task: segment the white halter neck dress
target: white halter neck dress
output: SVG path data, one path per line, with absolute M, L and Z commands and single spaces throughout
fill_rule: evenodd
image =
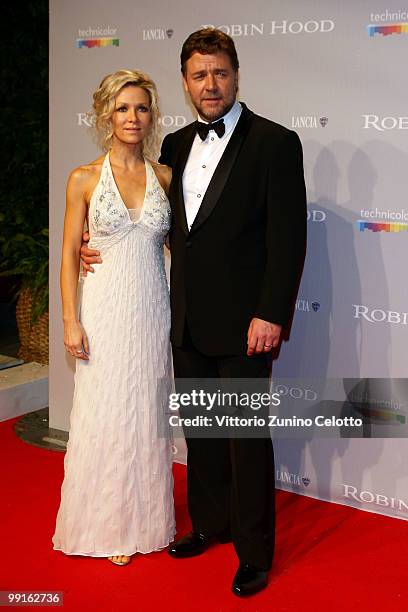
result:
M 108 153 L 104 160 L 100 178 L 91 199 L 89 214 L 90 247 L 100 250 L 103 263 L 94 265 L 95 273 L 88 274 L 83 283 L 80 319 L 88 336 L 90 348 L 90 361 L 76 360 L 75 388 L 69 439 L 65 461 L 65 475 L 53 541 L 54 549 L 70 554 L 96 556 L 131 555 L 137 552 L 146 553 L 166 547 L 175 535 L 172 468 L 172 447 L 168 424 L 168 395 L 171 390 L 170 311 L 168 287 L 165 274 L 163 244 L 170 225 L 170 208 L 168 200 L 150 163 L 145 159 L 146 179 L 146 193 L 139 218 L 134 222 L 122 199 L 114 179 Z

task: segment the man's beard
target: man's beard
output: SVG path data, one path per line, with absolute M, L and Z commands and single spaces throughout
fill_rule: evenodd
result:
M 230 103 L 225 105 L 219 110 L 215 110 L 215 108 L 213 112 L 204 112 L 200 107 L 195 107 L 197 111 L 201 118 L 209 122 L 214 122 L 223 117 L 230 111 L 234 104 L 236 100 L 234 98 Z

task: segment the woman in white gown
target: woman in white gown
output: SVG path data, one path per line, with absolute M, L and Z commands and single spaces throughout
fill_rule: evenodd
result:
M 65 348 L 77 359 L 74 396 L 69 439 L 65 461 L 65 474 L 53 540 L 54 548 L 68 554 L 107 557 L 116 564 L 126 565 L 135 552 L 146 553 L 164 548 L 172 541 L 175 533 L 171 443 L 166 415 L 171 382 L 170 313 L 168 289 L 165 275 L 163 245 L 170 225 L 170 208 L 166 194 L 170 180 L 170 169 L 147 159 L 157 142 L 159 113 L 155 85 L 148 76 L 138 71 L 121 70 L 105 78 L 93 96 L 97 132 L 107 154 L 93 162 L 75 169 L 68 180 L 61 277 Z M 90 236 L 90 247 L 99 250 L 103 265 L 96 264 L 94 273 L 84 279 L 79 316 L 76 302 L 83 224 L 87 217 Z

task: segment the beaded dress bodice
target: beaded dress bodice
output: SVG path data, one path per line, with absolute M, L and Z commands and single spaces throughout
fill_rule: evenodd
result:
M 163 240 L 170 227 L 171 212 L 167 197 L 157 178 L 152 166 L 149 161 L 145 158 L 146 180 L 146 189 L 143 204 L 139 214 L 136 213 L 137 219 L 133 221 L 134 213 L 126 207 L 115 181 L 112 170 L 108 153 L 105 157 L 99 181 L 93 193 L 90 204 L 89 219 L 90 247 L 105 250 L 138 226 L 150 232 L 156 239 Z

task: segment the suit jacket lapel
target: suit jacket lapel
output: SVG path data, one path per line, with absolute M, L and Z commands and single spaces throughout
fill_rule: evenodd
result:
M 236 159 L 249 128 L 253 114 L 241 101 L 243 109 L 237 124 L 224 152 L 210 182 L 199 210 L 190 231 L 190 234 L 199 228 L 205 221 L 211 213 L 220 197 L 224 189 Z M 183 170 L 187 160 L 188 154 L 184 161 Z M 181 183 L 182 174 L 181 172 L 180 183 Z M 184 199 L 182 202 L 184 210 Z
M 179 221 L 184 233 L 188 234 L 188 228 L 185 209 L 184 197 L 182 179 L 184 170 L 196 133 L 195 124 L 191 124 L 190 129 L 186 136 L 179 152 L 173 174 L 173 183 L 172 192 L 174 188 L 173 194 L 174 208 L 175 208 L 174 213 Z

